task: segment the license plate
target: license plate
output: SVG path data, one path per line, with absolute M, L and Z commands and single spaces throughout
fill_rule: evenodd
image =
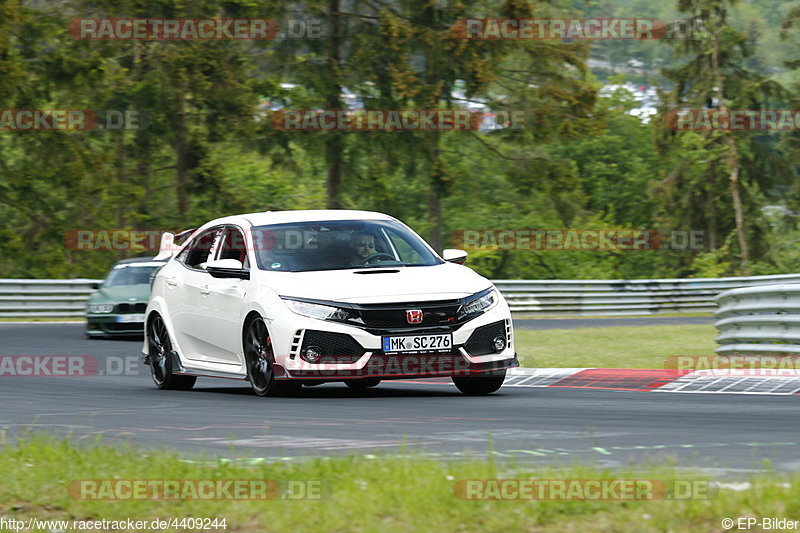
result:
M 386 336 L 382 337 L 383 352 L 388 353 L 423 352 L 429 352 L 448 351 L 452 349 L 452 334 L 432 334 L 430 335 L 392 336 Z
M 119 315 L 115 318 L 117 323 L 143 323 L 145 318 L 144 314 L 127 314 L 125 315 Z

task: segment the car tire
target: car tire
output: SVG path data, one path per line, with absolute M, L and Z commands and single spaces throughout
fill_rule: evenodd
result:
M 506 377 L 506 373 L 503 369 L 502 374 L 496 373 L 490 376 L 470 377 L 465 377 L 453 376 L 452 380 L 456 387 L 465 395 L 474 396 L 487 395 L 495 392 L 500 389 Z
M 381 383 L 381 378 L 359 378 L 361 379 L 346 380 L 345 383 L 349 388 L 356 390 L 363 390 L 377 386 Z
M 168 332 L 161 316 L 157 315 L 149 322 L 148 341 L 148 353 L 152 379 L 157 388 L 163 390 L 190 390 L 196 382 L 197 376 L 173 375 L 171 352 L 173 348 Z
M 244 352 L 247 371 L 247 378 L 255 394 L 262 397 L 273 396 L 290 396 L 298 392 L 302 386 L 301 382 L 282 380 L 276 380 L 272 367 L 274 360 L 274 352 L 269 332 L 263 318 L 257 317 L 249 321 L 245 330 L 244 343 Z

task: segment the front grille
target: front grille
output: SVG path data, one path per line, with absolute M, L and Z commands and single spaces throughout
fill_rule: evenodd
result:
M 377 350 L 373 351 L 373 357 L 383 357 L 387 358 L 396 357 L 412 357 L 425 356 L 440 357 L 463 358 L 458 348 L 452 348 L 454 349 L 442 351 L 426 351 L 422 350 L 414 352 L 405 353 L 385 352 L 382 350 Z
M 499 336 L 507 340 L 506 324 L 503 320 L 482 326 L 476 329 L 469 338 L 465 346 L 465 348 L 469 354 L 474 356 L 491 354 L 497 352 L 493 345 L 493 339 Z
M 144 313 L 146 309 L 147 303 L 138 303 L 134 304 L 126 303 L 122 303 L 115 306 L 115 312 L 119 314 L 138 313 Z
M 108 331 L 113 331 L 117 332 L 124 331 L 128 331 L 142 333 L 143 331 L 143 323 L 138 322 L 136 323 L 124 323 L 108 322 L 110 323 L 105 323 L 101 326 Z
M 456 350 L 444 353 L 394 354 L 388 355 L 381 351 L 375 352 L 370 358 L 364 370 L 368 373 L 399 376 L 408 375 L 440 375 L 460 371 L 468 370 L 471 363 Z
M 389 305 L 362 305 L 357 307 L 366 328 L 373 329 L 414 329 L 436 327 L 445 327 L 454 326 L 460 323 L 458 314 L 462 304 L 456 300 L 448 301 L 417 303 L 409 303 Z M 422 310 L 422 323 L 410 324 L 407 319 L 406 310 Z
M 349 335 L 345 334 L 312 330 L 306 330 L 302 346 L 301 353 L 310 346 L 314 346 L 320 349 L 322 356 L 317 364 L 326 364 L 335 363 L 348 364 L 356 362 L 364 355 L 365 351 L 363 347 L 354 339 Z

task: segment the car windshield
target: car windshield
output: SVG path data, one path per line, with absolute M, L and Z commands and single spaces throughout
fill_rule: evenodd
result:
M 363 268 L 429 266 L 442 262 L 417 235 L 405 226 L 395 221 L 324 221 L 260 226 L 252 228 L 254 247 L 259 268 L 270 271 L 291 271 L 295 272 Z
M 115 266 L 110 272 L 103 284 L 105 287 L 146 284 L 150 284 L 150 275 L 161 265 L 146 265 L 124 264 Z

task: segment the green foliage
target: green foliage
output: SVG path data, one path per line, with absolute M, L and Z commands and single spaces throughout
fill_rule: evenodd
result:
M 237 212 L 333 206 L 384 211 L 402 219 L 443 249 L 453 231 L 468 229 L 638 229 L 705 232 L 704 250 L 635 252 L 475 251 L 467 264 L 492 278 L 635 278 L 722 275 L 741 272 L 725 162 L 727 148 L 723 133 L 671 132 L 659 116 L 647 123 L 627 114 L 636 104 L 624 90 L 599 98 L 602 81 L 662 84 L 667 104 L 703 107 L 716 84 L 709 73 L 708 42 L 623 41 L 589 42 L 463 40 L 452 35 L 452 24 L 464 17 L 651 17 L 666 20 L 691 16 L 706 17 L 721 36 L 725 91 L 731 107 L 797 107 L 795 71 L 783 67 L 797 56 L 797 12 L 786 2 L 747 1 L 736 4 L 687 0 L 672 4 L 616 0 L 591 4 L 512 1 L 353 3 L 314 0 L 300 5 L 242 0 L 163 1 L 153 5 L 132 0 L 72 0 L 55 4 L 0 0 L 0 109 L 52 109 L 137 110 L 145 124 L 137 130 L 81 132 L 0 132 L 0 277 L 96 277 L 130 252 L 78 251 L 65 247 L 65 234 L 80 228 L 180 229 L 199 225 L 211 218 Z M 800 268 L 795 213 L 800 211 L 799 138 L 797 132 L 736 135 L 751 273 L 791 272 Z M 458 108 L 470 99 L 496 111 L 524 111 L 524 127 L 481 132 L 289 132 L 275 129 L 261 103 L 297 109 L 344 108 L 346 93 L 369 109 Z M 74 17 L 298 17 L 322 20 L 322 39 L 267 41 L 90 41 L 71 38 L 66 27 Z M 621 67 L 615 78 L 601 66 L 589 71 L 590 57 Z M 765 216 L 765 205 L 784 210 L 778 218 Z M 647 74 L 626 64 L 631 59 L 643 61 Z
M 731 274 L 731 262 L 729 261 L 730 253 L 728 239 L 723 246 L 715 250 L 698 254 L 693 260 L 691 265 L 692 277 L 705 278 L 722 277 Z

